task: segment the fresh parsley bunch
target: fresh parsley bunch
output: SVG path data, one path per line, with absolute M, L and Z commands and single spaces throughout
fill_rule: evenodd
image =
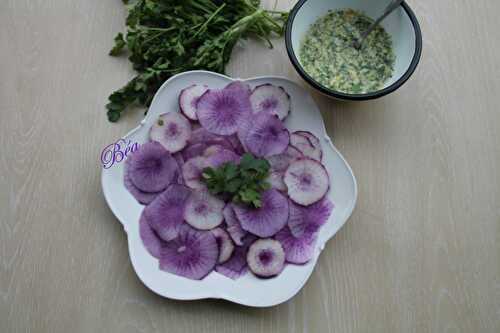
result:
M 264 159 L 258 159 L 249 153 L 245 153 L 240 160 L 240 164 L 226 163 L 217 168 L 213 168 L 209 167 L 204 169 L 202 173 L 202 178 L 207 185 L 209 191 L 215 195 L 228 196 L 232 198 L 233 202 L 251 205 L 257 208 L 261 206 L 261 192 L 270 188 L 270 184 L 265 180 L 269 174 L 270 165 L 268 161 Z
M 203 69 L 223 73 L 232 51 L 239 39 L 254 36 L 265 41 L 272 47 L 270 39 L 273 35 L 282 36 L 288 13 L 260 9 L 260 0 L 143 0 L 125 1 L 128 9 L 126 22 L 127 30 L 125 34 L 119 33 L 115 38 L 115 45 L 109 54 L 113 56 L 120 55 L 123 51 L 128 50 L 129 59 L 138 74 L 123 87 L 109 96 L 109 102 L 106 106 L 109 121 L 116 122 L 126 108 L 132 105 L 149 106 L 155 93 L 165 80 L 176 74 L 190 70 Z

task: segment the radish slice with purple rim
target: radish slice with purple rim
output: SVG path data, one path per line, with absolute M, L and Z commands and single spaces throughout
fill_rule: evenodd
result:
M 251 208 L 251 207 L 235 205 L 234 208 L 235 213 L 243 229 L 251 233 L 260 237 L 269 237 L 275 234 L 286 225 L 289 215 L 289 208 L 288 199 L 278 191 L 274 189 L 270 189 L 261 193 L 261 198 L 262 206 L 259 208 Z
M 148 142 L 141 145 L 138 150 L 128 156 L 127 160 L 128 166 L 128 174 L 133 184 L 140 190 L 146 192 L 158 192 L 164 190 L 169 184 L 173 182 L 177 174 L 178 166 L 174 158 L 157 142 Z
M 151 227 L 147 219 L 146 218 L 144 213 L 142 213 L 139 222 L 139 234 L 142 241 L 146 249 L 153 257 L 160 258 L 161 249 L 165 243 L 155 232 Z
M 219 248 L 219 252 L 218 263 L 220 264 L 226 262 L 231 256 L 233 252 L 235 247 L 229 235 L 224 229 L 220 228 L 216 228 L 210 231 L 215 237 Z
M 308 206 L 303 206 L 290 202 L 290 214 L 288 222 L 288 226 L 294 236 L 299 237 L 305 234 L 314 234 L 326 223 L 332 211 L 334 206 L 329 199 L 325 197 L 321 200 Z
M 266 180 L 271 186 L 271 188 L 273 188 L 277 190 L 282 192 L 286 192 L 287 190 L 286 184 L 284 183 L 283 178 L 283 174 L 282 172 L 274 171 L 276 172 L 271 172 L 266 179 Z
M 315 244 L 317 237 L 317 233 L 309 234 L 304 234 L 300 237 L 295 237 L 287 226 L 281 230 L 275 235 L 275 239 L 279 241 L 282 245 L 285 252 L 285 258 L 287 262 L 295 264 L 303 264 L 308 262 L 314 255 Z
M 184 220 L 193 227 L 200 230 L 210 230 L 220 225 L 223 221 L 223 216 L 222 212 L 225 205 L 224 201 L 221 200 L 210 194 L 206 191 L 193 191 L 187 200 L 184 212 Z
M 203 152 L 202 155 L 206 157 L 208 157 L 220 152 L 224 150 L 226 150 L 226 148 L 220 145 L 214 144 L 216 145 L 211 145 L 206 148 Z
M 306 158 L 292 162 L 285 172 L 284 181 L 288 189 L 288 194 L 291 200 L 301 205 L 309 205 L 315 203 L 325 196 L 329 188 L 330 183 L 328 174 L 324 166 L 316 160 Z
M 165 244 L 161 249 L 161 253 L 159 262 L 159 266 L 161 270 L 182 276 L 190 279 L 199 280 L 203 278 L 209 274 L 215 266 L 219 256 L 219 252 L 217 242 L 213 234 L 209 232 L 198 231 L 186 225 L 179 229 L 179 234 L 177 238 Z
M 152 228 L 155 230 L 159 237 L 166 241 L 169 241 L 177 237 L 180 226 L 183 224 L 183 218 L 186 202 L 191 192 L 190 189 L 183 185 L 176 184 L 172 184 L 151 203 L 144 210 L 145 217 L 149 222 Z
M 195 157 L 190 159 L 186 161 L 182 167 L 182 173 L 185 185 L 193 189 L 205 189 L 206 187 L 205 183 L 202 180 L 202 172 L 205 167 L 207 167 L 207 162 L 205 157 L 201 156 Z
M 280 242 L 273 239 L 259 239 L 250 246 L 247 255 L 247 264 L 251 271 L 257 276 L 266 278 L 278 275 L 283 270 L 285 261 L 285 252 Z
M 247 148 L 254 156 L 263 157 L 280 154 L 286 150 L 290 141 L 290 134 L 284 125 L 276 116 L 264 113 L 258 113 L 251 121 L 248 125 L 248 129 L 242 128 L 242 139 L 243 146 Z
M 321 150 L 321 144 L 319 138 L 312 133 L 308 131 L 296 131 L 293 133 L 300 135 L 301 135 L 309 139 L 310 143 L 317 149 Z
M 243 245 L 243 239 L 247 233 L 246 231 L 242 229 L 239 221 L 236 216 L 233 208 L 233 204 L 227 203 L 223 210 L 223 214 L 227 227 L 227 231 L 235 243 L 235 244 L 239 246 Z
M 232 87 L 223 89 L 209 89 L 200 97 L 198 101 L 196 114 L 201 125 L 208 131 L 215 134 L 224 135 L 230 135 L 236 133 L 239 124 L 247 115 L 251 113 L 251 106 L 247 89 L 234 83 Z
M 295 132 L 290 135 L 290 143 L 303 153 L 305 156 L 318 161 L 321 161 L 322 157 L 322 152 L 321 147 L 316 148 L 310 140 L 305 136 Z
M 282 87 L 278 87 L 271 84 L 263 84 L 255 88 L 250 96 L 250 101 L 252 105 L 252 109 L 254 113 L 258 113 L 263 112 L 278 116 L 281 121 L 286 118 L 290 111 L 291 107 L 290 97 L 286 91 Z
M 233 148 L 233 151 L 238 154 L 241 155 L 245 152 L 245 150 L 239 139 L 237 135 L 230 135 L 232 136 L 228 136 L 227 139 L 231 144 Z
M 267 159 L 270 164 L 273 171 L 281 172 L 285 172 L 291 162 L 300 158 L 303 158 L 304 156 L 295 146 L 289 145 L 283 153 L 277 155 L 269 156 Z
M 219 273 L 224 275 L 234 280 L 237 279 L 246 273 L 247 269 L 247 254 L 249 246 L 257 239 L 254 235 L 249 234 L 244 237 L 242 246 L 236 246 L 230 259 L 222 264 L 216 266 L 215 270 Z
M 186 146 L 191 134 L 191 125 L 188 119 L 178 112 L 171 112 L 160 115 L 159 117 L 153 124 L 150 130 L 150 140 L 159 142 L 167 151 L 173 153 L 178 152 Z
M 196 115 L 196 106 L 199 99 L 208 89 L 208 86 L 204 85 L 200 85 L 194 84 L 182 90 L 179 96 L 179 104 L 181 112 L 189 119 L 195 121 L 198 119 Z

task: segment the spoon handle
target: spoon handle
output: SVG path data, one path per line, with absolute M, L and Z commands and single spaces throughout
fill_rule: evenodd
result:
M 401 5 L 404 1 L 405 0 L 392 0 L 390 4 L 385 8 L 384 13 L 371 24 L 368 29 L 363 32 L 357 44 L 358 44 L 360 47 L 364 40 L 379 23 L 384 19 L 393 11 Z

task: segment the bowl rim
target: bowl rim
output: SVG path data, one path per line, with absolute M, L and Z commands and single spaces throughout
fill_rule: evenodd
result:
M 391 85 L 383 89 L 363 94 L 349 94 L 330 89 L 316 82 L 303 68 L 296 56 L 292 46 L 291 37 L 293 23 L 296 16 L 301 8 L 308 0 L 299 0 L 295 6 L 291 10 L 287 21 L 285 35 L 285 42 L 287 53 L 293 65 L 301 77 L 312 86 L 324 94 L 340 99 L 356 101 L 370 100 L 382 97 L 396 90 L 404 84 L 413 74 L 420 60 L 422 51 L 422 35 L 420 26 L 414 13 L 407 3 L 403 2 L 401 5 L 410 19 L 415 32 L 415 51 L 411 62 L 405 73 Z

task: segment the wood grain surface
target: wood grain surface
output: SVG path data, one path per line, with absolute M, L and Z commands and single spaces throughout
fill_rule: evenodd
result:
M 335 102 L 311 91 L 322 112 L 335 143 L 354 169 L 359 185 L 359 202 L 351 219 L 326 247 L 311 278 L 301 292 L 289 302 L 269 309 L 252 309 L 217 300 L 182 302 L 160 298 L 143 286 L 134 273 L 128 257 L 125 233 L 106 205 L 100 188 L 100 150 L 135 126 L 142 117 L 142 112 L 128 113 L 118 124 L 107 123 L 103 106 L 109 93 L 133 74 L 126 60 L 107 56 L 114 34 L 123 29 L 125 12 L 121 1 L 1 0 L 0 9 L 0 332 L 290 332 L 487 332 L 500 333 L 500 112 L 497 101 L 500 95 L 498 1 L 418 0 L 409 1 L 420 21 L 424 37 L 423 58 L 416 73 L 404 87 L 386 98 L 366 103 Z M 283 42 L 278 40 L 273 51 L 256 42 L 248 42 L 236 49 L 227 72 L 238 77 L 271 74 L 287 76 L 311 90 L 296 74 L 286 55 Z M 278 0 L 280 8 L 290 8 L 294 1 Z

